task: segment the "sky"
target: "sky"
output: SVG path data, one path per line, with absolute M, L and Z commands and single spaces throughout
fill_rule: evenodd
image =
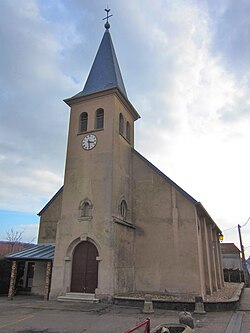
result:
M 150 161 L 204 206 L 223 233 L 225 242 L 233 242 L 239 247 L 237 224 L 244 225 L 250 216 L 249 199 L 250 177 L 250 156 L 249 152 L 250 136 L 250 5 L 249 0 L 155 0 L 109 1 L 112 15 L 110 30 L 129 99 L 141 116 L 135 126 L 135 148 Z M 82 90 L 104 32 L 103 22 L 107 1 L 81 0 L 1 0 L 0 41 L 1 48 L 0 57 L 0 219 L 0 239 L 5 240 L 10 229 L 22 232 L 22 241 L 36 241 L 39 219 L 37 214 L 63 184 L 69 114 L 69 110 L 63 99 L 70 97 Z M 250 221 L 241 229 L 247 257 L 250 253 Z

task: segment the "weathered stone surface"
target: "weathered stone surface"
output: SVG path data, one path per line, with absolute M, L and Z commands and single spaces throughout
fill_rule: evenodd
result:
M 187 312 L 183 311 L 185 312 L 180 312 L 179 317 L 179 322 L 180 324 L 184 324 L 188 326 L 192 329 L 194 328 L 194 321 L 190 312 Z
M 199 314 L 204 314 L 206 313 L 204 309 L 204 304 L 203 297 L 200 295 L 196 295 L 195 298 L 195 308 L 194 313 Z
M 154 313 L 153 304 L 151 295 L 147 294 L 145 296 L 144 306 L 142 312 L 146 314 Z

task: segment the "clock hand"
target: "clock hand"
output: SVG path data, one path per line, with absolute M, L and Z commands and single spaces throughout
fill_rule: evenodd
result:
M 94 142 L 89 140 L 88 141 L 88 148 L 90 148 L 90 144 Z

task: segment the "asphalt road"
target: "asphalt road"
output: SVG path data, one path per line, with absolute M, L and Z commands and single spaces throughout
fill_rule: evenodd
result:
M 121 333 L 134 326 L 145 319 L 147 315 L 143 314 L 139 308 L 134 308 L 114 305 L 102 304 L 71 303 L 47 302 L 36 298 L 30 297 L 17 296 L 12 301 L 8 301 L 6 297 L 0 297 L 0 333 L 81 333 L 85 332 L 92 333 Z M 204 315 L 195 315 L 195 332 L 200 333 L 225 333 L 232 317 L 233 312 L 211 312 Z M 178 311 L 169 311 L 156 309 L 154 313 L 150 315 L 151 323 L 151 329 L 160 324 L 167 323 L 178 323 Z M 248 289 L 243 302 L 244 306 L 240 310 L 243 315 L 239 333 L 250 333 L 250 289 Z

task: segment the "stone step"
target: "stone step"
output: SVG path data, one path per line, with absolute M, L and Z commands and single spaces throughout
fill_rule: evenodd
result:
M 95 297 L 95 294 L 86 293 L 82 293 L 68 292 L 70 293 L 66 293 L 65 296 L 58 296 L 57 299 L 58 301 L 63 302 L 71 301 L 72 302 L 81 302 L 98 303 L 99 301 L 100 300 Z
M 80 298 L 95 299 L 95 294 L 93 293 L 88 293 L 72 292 L 67 292 L 65 296 Z

